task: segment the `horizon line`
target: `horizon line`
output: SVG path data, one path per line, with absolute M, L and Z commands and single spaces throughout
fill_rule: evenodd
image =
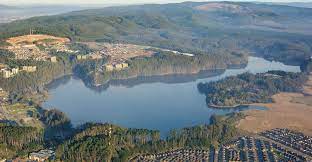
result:
M 54 2 L 56 1 L 50 2 L 44 2 L 46 3 L 38 2 L 28 2 L 24 3 L 12 2 L 3 2 L 5 3 L 0 2 L 0 5 L 13 6 L 11 7 L 18 6 L 34 6 L 47 5 L 45 6 L 52 5 L 66 5 L 81 6 L 85 6 L 104 5 L 110 5 L 108 6 L 115 5 L 135 5 L 154 4 L 166 4 L 175 3 L 194 2 L 241 2 L 260 3 L 273 3 L 271 4 L 277 3 L 281 4 L 286 3 L 284 4 L 291 3 L 312 3 L 312 0 L 307 1 L 305 0 L 295 1 L 297 0 L 289 1 L 281 0 L 273 2 L 268 0 L 258 0 L 260 1 L 254 0 L 207 0 L 197 0 L 191 1 L 193 0 L 179 1 L 176 0 L 172 1 L 167 1 L 161 0 L 163 1 L 145 2 L 139 2 L 113 3 L 105 2 L 101 3 L 99 2 L 95 3 L 85 2 L 77 2 L 73 4 L 73 2 Z

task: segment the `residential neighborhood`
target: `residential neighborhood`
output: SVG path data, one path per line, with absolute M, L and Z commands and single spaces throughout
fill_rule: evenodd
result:
M 312 137 L 304 135 L 301 133 L 293 131 L 286 129 L 274 129 L 269 131 L 263 132 L 258 135 L 254 136 L 244 136 L 232 141 L 226 143 L 219 148 L 215 148 L 211 147 L 209 150 L 193 149 L 181 149 L 155 154 L 140 155 L 131 160 L 133 162 L 143 162 L 150 161 L 148 162 L 161 161 L 202 161 L 208 162 L 231 161 L 254 162 L 258 161 L 260 162 L 264 161 L 273 162 L 285 161 L 298 162 L 306 162 L 312 160 L 311 149 L 312 143 Z
M 48 35 L 33 34 L 31 33 L 28 35 L 26 35 L 15 37 L 10 38 L 5 41 L 10 45 L 5 48 L 15 54 L 15 59 L 23 59 L 21 60 L 31 59 L 39 61 L 46 61 L 57 62 L 57 61 L 56 57 L 49 54 L 51 50 L 73 53 L 76 51 L 71 51 L 67 45 L 70 41 L 69 39 L 65 38 L 56 37 Z

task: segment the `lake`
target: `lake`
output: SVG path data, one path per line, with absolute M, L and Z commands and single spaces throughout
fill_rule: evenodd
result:
M 223 110 L 206 107 L 205 96 L 200 94 L 197 88 L 197 84 L 201 82 L 209 82 L 219 80 L 226 77 L 243 73 L 248 71 L 254 73 L 266 72 L 270 70 L 281 70 L 295 72 L 300 72 L 299 66 L 290 66 L 277 62 L 268 61 L 261 58 L 250 57 L 247 66 L 241 69 L 232 69 L 203 72 L 197 75 L 186 75 L 146 77 L 121 81 L 114 81 L 100 88 L 89 88 L 79 79 L 72 77 L 68 77 L 55 81 L 50 88 L 50 97 L 43 105 L 46 109 L 56 108 L 66 113 L 74 125 L 81 124 L 85 122 L 107 122 L 119 125 L 124 127 L 139 128 L 144 128 L 160 130 L 162 134 L 166 134 L 170 130 L 174 128 L 180 128 L 193 126 L 201 124 L 209 124 L 210 116 L 214 114 L 221 115 L 244 110 L 249 108 L 229 109 Z M 262 109 L 258 107 L 251 108 Z

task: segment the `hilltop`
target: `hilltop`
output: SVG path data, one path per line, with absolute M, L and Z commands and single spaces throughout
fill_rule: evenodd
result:
M 15 45 L 23 43 L 32 44 L 36 42 L 44 41 L 47 40 L 58 43 L 66 43 L 70 41 L 69 39 L 65 38 L 56 37 L 48 35 L 42 35 L 38 34 L 36 35 L 26 35 L 15 37 L 10 38 L 6 40 L 9 43 L 14 46 Z
M 297 7 L 310 8 L 312 8 L 312 3 L 310 2 L 291 2 L 289 3 L 280 3 L 281 5 L 285 5 Z

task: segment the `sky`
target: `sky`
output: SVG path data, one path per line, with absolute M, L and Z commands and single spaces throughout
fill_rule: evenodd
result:
M 0 0 L 0 4 L 14 5 L 19 4 L 133 4 L 152 3 L 170 3 L 188 1 L 210 1 L 208 0 Z M 266 0 L 260 0 L 258 1 L 264 2 L 312 2 L 312 0 Z M 256 1 L 258 0 L 238 0 L 241 1 Z

